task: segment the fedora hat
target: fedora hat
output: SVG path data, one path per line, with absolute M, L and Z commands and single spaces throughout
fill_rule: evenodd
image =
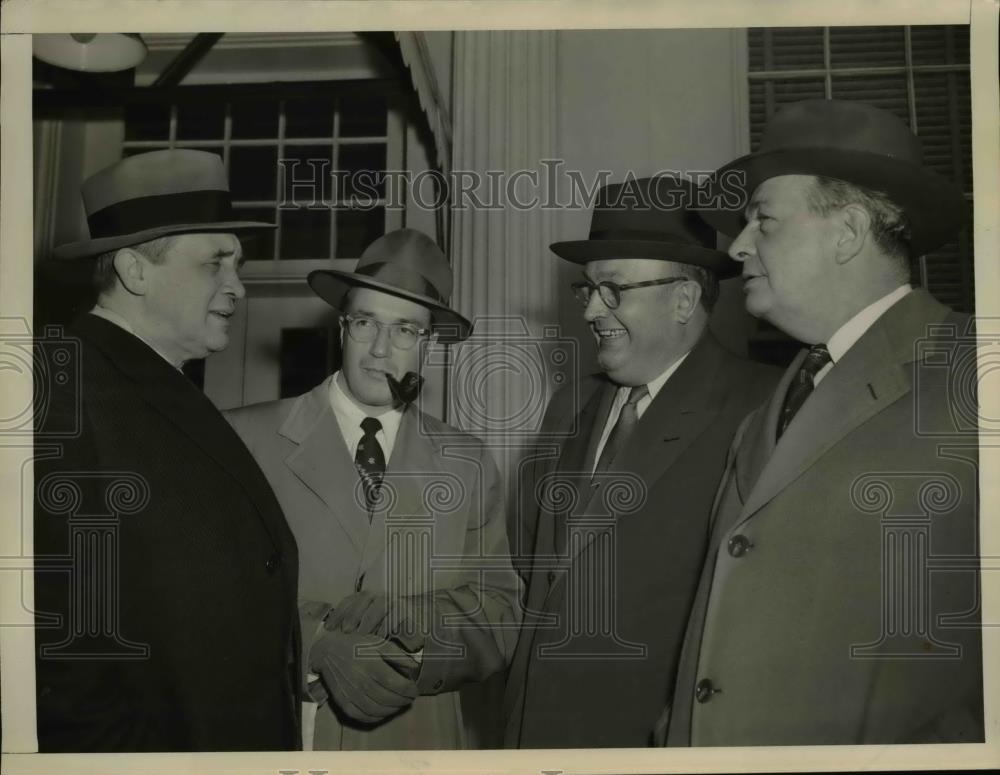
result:
M 400 229 L 388 233 L 371 243 L 362 254 L 353 272 L 338 270 L 316 270 L 309 273 L 307 280 L 313 291 L 334 308 L 341 310 L 347 291 L 355 287 L 369 288 L 422 304 L 430 309 L 433 323 L 440 342 L 451 343 L 462 341 L 470 335 L 472 327 L 471 322 L 447 306 L 452 289 L 453 281 L 451 268 L 443 252 L 430 237 L 413 229 Z
M 109 251 L 169 235 L 197 232 L 241 232 L 275 228 L 273 224 L 234 219 L 225 170 L 221 158 L 215 154 L 197 150 L 171 149 L 138 154 L 122 160 L 96 173 L 83 183 L 82 194 L 90 238 L 57 246 L 54 251 L 55 258 L 65 260 L 88 258 Z
M 962 192 L 953 182 L 923 166 L 920 141 L 897 116 L 885 110 L 857 101 L 805 100 L 781 108 L 767 124 L 758 150 L 722 166 L 706 184 L 711 192 L 705 201 L 714 205 L 701 213 L 710 224 L 729 237 L 741 232 L 743 211 L 756 187 L 771 177 L 794 174 L 830 177 L 884 193 L 905 211 L 911 230 L 911 254 L 919 257 L 950 240 L 966 220 L 968 207 Z M 735 202 L 737 191 L 743 201 Z
M 692 264 L 714 271 L 721 280 L 739 274 L 739 265 L 725 253 L 716 249 L 716 239 L 713 229 L 700 218 L 695 208 L 697 187 L 689 180 L 671 174 L 630 180 L 605 186 L 599 190 L 592 215 L 589 235 L 586 240 L 555 242 L 549 248 L 561 258 L 580 264 L 603 259 L 644 258 Z

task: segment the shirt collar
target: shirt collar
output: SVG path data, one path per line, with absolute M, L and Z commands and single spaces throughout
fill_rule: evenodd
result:
M 331 407 L 343 427 L 360 428 L 362 420 L 369 416 L 375 416 L 382 423 L 382 430 L 387 438 L 394 440 L 402 419 L 402 410 L 395 408 L 391 408 L 381 414 L 375 415 L 370 415 L 366 413 L 350 398 L 339 384 L 341 371 L 337 370 L 330 379 L 329 396 Z
M 121 328 L 144 343 L 165 360 L 174 368 L 181 372 L 183 364 L 176 363 L 165 355 L 161 350 L 136 332 L 130 324 L 124 317 L 110 309 L 97 304 L 90 311 L 90 313 L 120 327 Z
M 896 303 L 908 294 L 913 288 L 908 284 L 904 284 L 877 300 L 860 311 L 837 330 L 830 338 L 827 344 L 827 348 L 834 363 L 840 360 L 846 353 L 877 320 Z

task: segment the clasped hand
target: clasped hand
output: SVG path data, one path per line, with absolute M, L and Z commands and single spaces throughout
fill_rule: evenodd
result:
M 411 652 L 419 649 L 422 643 L 409 620 L 398 621 L 400 617 L 396 611 L 390 612 L 385 602 L 385 596 L 359 591 L 345 598 L 327 617 L 322 634 L 313 646 L 309 654 L 310 669 L 319 674 L 331 698 L 342 712 L 351 718 L 361 722 L 374 723 L 393 715 L 411 704 L 419 692 L 416 683 L 419 664 Z

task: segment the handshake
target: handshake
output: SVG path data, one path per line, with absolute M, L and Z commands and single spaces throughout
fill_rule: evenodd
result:
M 308 622 L 314 623 L 315 634 L 306 656 L 308 669 L 319 677 L 327 696 L 343 714 L 356 721 L 374 724 L 407 708 L 419 694 L 417 684 L 426 630 L 421 626 L 427 621 L 423 598 L 405 598 L 390 602 L 385 594 L 362 591 L 345 597 L 334 609 L 324 604 L 304 603 L 299 606 L 303 620 L 303 637 L 308 638 Z

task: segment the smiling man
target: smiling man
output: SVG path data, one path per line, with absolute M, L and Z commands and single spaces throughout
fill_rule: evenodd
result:
M 524 626 L 510 674 L 506 694 L 506 745 L 513 747 L 642 747 L 650 744 L 652 730 L 674 678 L 676 660 L 705 551 L 710 510 L 733 432 L 744 415 L 765 398 L 777 378 L 776 370 L 743 360 L 723 349 L 707 328 L 722 278 L 736 274 L 739 266 L 716 248 L 713 231 L 692 211 L 695 189 L 688 180 L 664 176 L 608 186 L 599 192 L 588 240 L 552 244 L 555 254 L 580 266 L 581 277 L 572 287 L 593 333 L 601 372 L 562 388 L 549 403 L 535 461 L 524 467 L 516 541 L 528 588 Z
M 306 746 L 318 750 L 454 749 L 466 747 L 459 687 L 483 680 L 507 666 L 516 636 L 521 586 L 510 562 L 498 469 L 481 441 L 422 412 L 414 405 L 422 362 L 434 342 L 460 342 L 469 336 L 471 324 L 447 305 L 453 278 L 446 258 L 429 236 L 404 228 L 380 237 L 365 250 L 354 272 L 323 270 L 309 275 L 311 288 L 340 313 L 341 369 L 303 396 L 237 409 L 227 415 L 263 467 L 288 516 L 301 550 L 300 607 L 307 672 L 303 677 L 312 700 L 303 708 Z
M 75 390 L 60 390 L 39 371 L 35 535 L 37 633 L 37 731 L 41 752 L 290 750 L 299 747 L 298 621 L 296 614 L 297 548 L 278 503 L 248 451 L 208 398 L 180 371 L 184 364 L 222 350 L 229 344 L 229 320 L 245 291 L 237 273 L 243 257 L 238 235 L 273 227 L 234 219 L 221 158 L 199 151 L 167 150 L 132 156 L 92 176 L 82 186 L 91 239 L 57 247 L 57 259 L 90 263 L 99 302 L 68 329 L 64 351 L 73 356 L 53 366 L 80 379 Z
M 919 141 L 895 115 L 862 103 L 818 100 L 789 105 L 771 119 L 757 152 L 725 165 L 717 176 L 741 175 L 749 201 L 743 212 L 720 209 L 705 216 L 733 240 L 728 252 L 742 267 L 747 309 L 805 344 L 769 399 L 740 427 L 718 498 L 709 553 L 687 633 L 672 706 L 664 716 L 670 745 L 890 744 L 983 741 L 982 666 L 977 568 L 977 465 L 975 340 L 969 317 L 948 310 L 924 290 L 910 288 L 911 262 L 954 237 L 969 207 L 958 187 L 922 165 Z

